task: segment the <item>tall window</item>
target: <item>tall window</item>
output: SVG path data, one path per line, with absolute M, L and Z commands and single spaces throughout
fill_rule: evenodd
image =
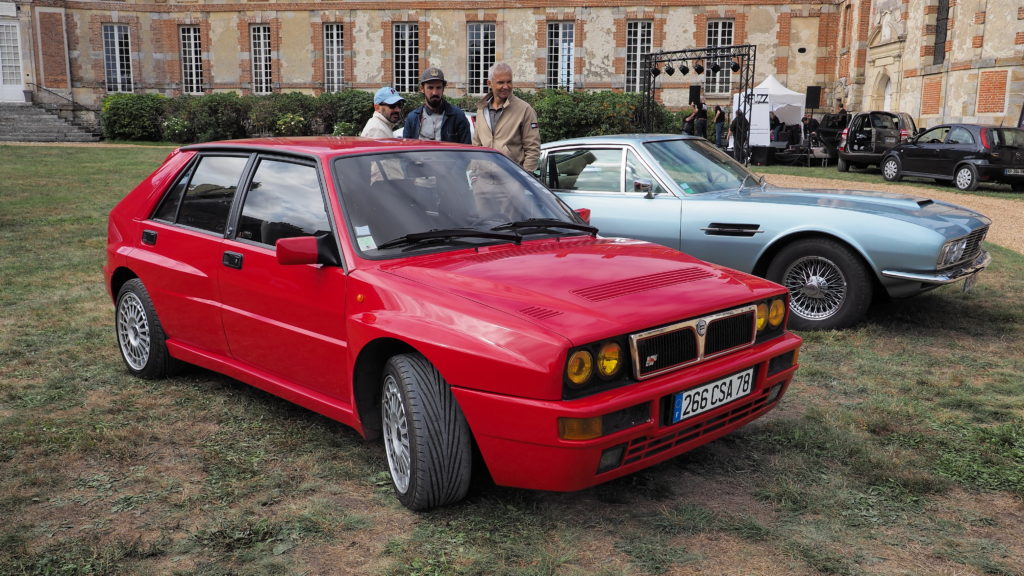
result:
M 419 40 L 417 23 L 395 23 L 393 29 L 393 64 L 394 88 L 400 92 L 415 92 L 418 88 L 419 64 Z
M 704 64 L 707 70 L 704 87 L 705 93 L 720 94 L 726 94 L 730 93 L 731 77 L 730 66 L 733 62 L 728 58 L 712 59 Z M 709 20 L 707 26 L 707 47 L 725 47 L 733 45 L 734 33 L 734 20 Z M 720 66 L 720 71 L 716 73 L 711 73 L 711 66 L 716 63 Z
M 467 30 L 468 36 L 467 40 L 468 50 L 467 93 L 472 94 L 481 94 L 487 91 L 485 80 L 489 69 L 495 62 L 495 23 L 470 23 Z
M 267 94 L 272 92 L 272 65 L 271 32 L 269 25 L 257 25 L 250 28 L 251 44 L 250 56 L 252 65 L 252 92 L 258 94 Z
M 182 91 L 187 94 L 198 94 L 204 91 L 204 78 L 201 51 L 201 45 L 200 28 L 196 26 L 182 26 L 180 30 L 180 55 L 182 70 Z
M 344 61 L 343 24 L 329 23 L 324 25 L 323 31 L 324 35 L 324 87 L 327 92 L 338 92 L 343 89 L 344 67 Z
M 945 55 L 945 45 L 947 40 L 948 34 L 949 14 L 950 4 L 949 0 L 938 0 L 935 33 L 933 63 L 936 65 L 944 63 Z
M 652 43 L 652 32 L 653 26 L 651 21 L 629 21 L 627 25 L 626 54 L 626 75 L 625 92 L 638 92 L 642 90 L 642 78 L 640 69 L 643 55 L 651 51 Z
M 104 24 L 103 28 L 104 56 L 106 83 L 106 91 L 111 92 L 133 92 L 131 57 L 131 50 L 128 25 Z
M 546 87 L 551 88 L 561 88 L 572 91 L 574 86 L 573 70 L 574 50 L 574 22 L 552 22 L 547 24 L 547 74 Z

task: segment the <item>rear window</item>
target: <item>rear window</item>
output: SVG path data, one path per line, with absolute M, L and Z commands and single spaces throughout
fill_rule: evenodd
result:
M 1011 147 L 1024 148 L 1024 130 L 1016 128 L 993 128 L 991 131 L 994 146 Z
M 886 114 L 872 114 L 870 118 L 872 127 L 874 128 L 889 129 L 897 129 L 898 121 L 897 117 Z

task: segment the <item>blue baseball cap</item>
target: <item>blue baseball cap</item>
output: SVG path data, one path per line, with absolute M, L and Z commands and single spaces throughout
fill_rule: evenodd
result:
M 401 102 L 405 100 L 396 90 L 389 86 L 384 86 L 377 91 L 374 97 L 373 103 L 376 105 L 383 104 L 387 104 L 392 105 Z

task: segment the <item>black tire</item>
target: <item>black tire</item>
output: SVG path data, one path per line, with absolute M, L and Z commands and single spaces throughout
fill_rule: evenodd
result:
M 848 172 L 850 167 L 848 162 L 844 158 L 840 156 L 837 162 L 837 167 L 838 171 L 843 172 Z
M 419 354 L 401 354 L 388 359 L 383 373 L 381 410 L 384 442 L 393 485 L 398 501 L 411 510 L 424 510 L 453 503 L 464 498 L 470 486 L 472 473 L 472 449 L 470 432 L 464 416 L 447 384 L 434 366 Z
M 169 355 L 166 345 L 166 336 L 144 284 L 138 278 L 127 281 L 118 291 L 115 310 L 115 331 L 121 356 L 130 373 L 139 377 L 149 379 L 162 378 L 171 372 L 175 362 Z
M 1011 188 L 1011 192 L 1024 192 L 1024 183 L 1012 183 L 1010 184 Z
M 786 287 L 790 293 L 790 316 L 789 327 L 798 330 L 818 330 L 841 329 L 851 326 L 863 317 L 873 298 L 873 288 L 868 269 L 857 254 L 840 242 L 823 238 L 811 238 L 797 241 L 783 248 L 772 261 L 767 272 L 767 278 Z
M 978 173 L 976 167 L 972 164 L 964 164 L 956 168 L 953 181 L 956 188 L 962 191 L 972 191 L 977 188 L 979 181 Z
M 884 158 L 880 166 L 883 177 L 886 181 L 897 182 L 902 178 L 902 168 L 900 160 L 894 156 Z

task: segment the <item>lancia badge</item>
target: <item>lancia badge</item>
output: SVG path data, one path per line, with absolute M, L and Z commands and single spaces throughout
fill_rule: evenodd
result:
M 705 335 L 707 327 L 707 320 L 702 319 L 697 322 L 696 328 L 697 334 L 702 337 Z

